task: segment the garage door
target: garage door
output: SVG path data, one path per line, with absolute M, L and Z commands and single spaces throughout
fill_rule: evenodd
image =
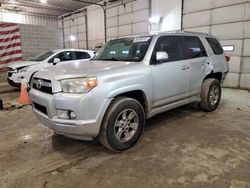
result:
M 107 10 L 107 38 L 109 39 L 117 37 L 124 36 L 149 33 L 148 32 L 148 28 L 149 8 L 149 1 L 147 0 L 137 0 L 123 5 L 112 7 L 108 7 Z
M 184 0 L 183 9 L 183 19 L 182 28 L 185 30 L 208 33 L 218 37 L 221 43 L 225 46 L 229 48 L 233 52 L 228 52 L 231 57 L 230 68 L 230 72 L 225 82 L 225 86 L 231 87 L 250 88 L 250 1 L 242 0 L 202 0 L 202 4 L 200 0 Z

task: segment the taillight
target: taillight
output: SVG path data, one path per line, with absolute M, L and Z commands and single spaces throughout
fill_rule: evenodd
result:
M 230 56 L 225 56 L 226 61 L 229 63 L 231 59 Z

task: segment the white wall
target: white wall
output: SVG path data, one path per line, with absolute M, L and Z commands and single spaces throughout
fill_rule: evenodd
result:
M 202 0 L 202 4 L 200 0 L 184 0 L 183 27 L 185 30 L 209 33 L 219 38 L 222 45 L 233 45 L 235 48 L 234 52 L 228 53 L 231 57 L 230 68 L 230 72 L 225 82 L 225 86 L 231 87 L 242 88 L 246 88 L 250 89 L 250 0 Z
M 151 31 L 163 31 L 180 30 L 181 28 L 181 19 L 182 15 L 181 11 L 182 7 L 182 0 L 152 0 L 152 3 L 151 8 L 152 6 L 151 16 L 158 16 L 162 19 L 160 24 L 156 26 L 155 27 L 152 23 L 151 26 Z
M 53 27 L 48 27 L 35 25 L 25 24 L 19 24 L 21 40 L 23 58 L 26 59 L 32 58 L 46 51 L 54 49 L 59 49 L 63 48 L 63 37 L 62 30 L 61 28 Z

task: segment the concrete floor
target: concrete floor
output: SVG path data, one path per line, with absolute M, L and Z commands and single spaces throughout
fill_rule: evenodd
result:
M 11 111 L 0 111 L 0 188 L 15 187 L 21 188 L 36 187 L 60 188 L 67 187 L 106 187 L 110 188 L 125 187 L 195 187 L 199 188 L 210 187 L 222 188 L 226 187 L 235 188 L 250 187 L 250 93 L 246 91 L 224 89 L 222 102 L 218 110 L 211 113 L 202 112 L 191 106 L 187 106 L 161 114 L 147 121 L 147 125 L 142 139 L 136 146 L 129 150 L 119 154 L 112 153 L 103 148 L 97 141 L 87 142 L 72 140 L 56 134 L 43 126 L 34 116 L 29 106 Z M 13 100 L 19 93 L 8 88 L 0 94 L 0 98 Z

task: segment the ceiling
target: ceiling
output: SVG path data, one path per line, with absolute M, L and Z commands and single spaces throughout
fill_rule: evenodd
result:
M 87 6 L 91 4 L 89 3 L 85 3 L 87 2 L 96 3 L 101 1 L 99 0 L 51 0 L 47 0 L 47 3 L 43 4 L 42 5 L 41 0 L 0 0 L 0 10 L 5 11 L 12 11 L 20 13 L 24 13 L 41 14 L 48 16 L 53 16 L 57 17 L 66 13 L 68 13 Z M 85 1 L 85 2 L 81 2 L 81 1 Z

